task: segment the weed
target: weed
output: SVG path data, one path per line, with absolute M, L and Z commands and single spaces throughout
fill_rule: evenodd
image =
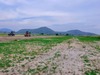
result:
M 98 49 L 96 50 L 100 51 L 100 47 L 97 45 L 96 44 L 95 49 Z
M 100 74 L 95 70 L 89 70 L 91 71 L 87 71 L 86 70 L 85 75 L 95 75 Z
M 98 36 L 77 36 L 76 39 L 77 37 L 80 41 L 85 42 L 89 42 L 100 41 L 100 38 L 96 37 Z
M 85 63 L 88 63 L 89 61 L 88 57 L 84 55 L 85 56 L 82 56 L 83 59 Z
M 48 66 L 44 65 L 38 65 L 37 68 L 33 69 L 28 69 L 27 73 L 33 74 L 37 74 L 38 73 L 43 72 L 43 73 L 48 71 Z
M 45 52 L 48 52 L 52 47 L 57 45 L 57 44 L 62 42 L 66 40 L 72 38 L 70 37 L 65 36 L 63 37 L 59 36 L 61 37 L 57 37 L 43 38 L 37 38 L 31 39 L 17 40 L 6 42 L 1 42 L 0 45 L 0 54 L 3 54 L 4 57 L 1 57 L 0 60 L 0 68 L 2 68 L 2 69 L 6 67 L 10 67 L 14 64 L 19 63 L 23 61 L 25 60 L 23 59 L 29 60 L 29 59 L 31 60 L 35 58 L 36 56 L 37 55 L 41 53 L 41 54 Z M 55 57 L 61 56 L 60 55 L 59 51 L 58 53 L 55 53 Z M 31 49 L 32 50 L 30 53 L 28 49 Z M 26 47 L 29 46 L 29 48 Z
M 54 58 L 59 58 L 57 57 L 61 56 L 61 53 L 59 51 L 55 53 Z

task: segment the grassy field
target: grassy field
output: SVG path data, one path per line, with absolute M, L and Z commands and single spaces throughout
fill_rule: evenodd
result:
M 100 37 L 98 36 L 56 36 L 33 38 L 32 37 L 28 39 L 24 38 L 25 39 L 19 39 L 18 36 L 17 37 L 18 39 L 15 38 L 16 36 L 14 38 L 13 40 L 9 40 L 0 42 L 0 72 L 6 73 L 10 73 L 7 75 L 11 75 L 10 72 L 15 72 L 12 70 L 10 70 L 10 68 L 14 68 L 16 70 L 22 75 L 47 75 L 49 71 L 50 73 L 48 74 L 53 75 L 59 75 L 55 73 L 57 72 L 55 71 L 60 72 L 60 75 L 66 75 L 67 72 L 64 72 L 58 69 L 60 68 L 62 68 L 58 66 L 66 66 L 66 64 L 67 64 L 66 71 L 68 70 L 68 73 L 73 73 L 70 75 L 76 75 L 78 74 L 73 72 L 74 68 L 73 67 L 76 65 L 76 71 L 78 68 L 77 64 L 78 66 L 79 62 L 81 65 L 83 62 L 84 66 L 82 72 L 84 72 L 84 75 L 98 75 L 100 74 L 99 70 L 100 71 L 99 65 L 100 59 L 99 60 L 100 56 Z M 35 62 L 34 59 L 37 58 L 37 60 L 44 59 L 45 58 L 48 57 L 45 61 L 39 63 L 34 69 L 34 67 L 30 68 L 28 66 L 27 70 L 23 71 L 20 70 L 20 68 L 25 68 L 26 65 L 27 67 L 27 63 L 31 63 Z M 45 54 L 49 52 L 52 54 L 45 55 Z M 50 52 L 53 48 L 54 51 L 52 53 L 52 51 Z M 72 68 L 71 69 L 69 68 L 70 69 L 67 68 L 68 66 Z M 18 70 L 14 67 L 18 67 L 19 68 Z M 8 38 L 12 38 L 14 37 L 8 37 Z M 59 64 L 60 62 L 64 64 Z M 20 38 L 23 37 L 22 35 Z M 39 57 L 39 58 L 37 57 L 38 55 Z M 72 56 L 71 54 L 72 51 Z M 79 54 L 82 53 L 84 54 Z M 69 63 L 71 62 L 72 64 Z M 84 53 L 85 51 L 85 55 Z M 40 58 L 42 57 L 42 59 Z M 81 61 L 80 59 L 81 57 Z M 66 63 L 64 62 L 68 62 Z M 19 75 L 18 73 L 17 75 Z M 74 66 L 73 65 L 74 63 Z M 63 68 L 65 67 L 62 67 Z
M 97 67 L 100 67 L 99 63 L 100 63 L 100 36 L 79 36 L 75 38 L 79 39 L 82 43 L 83 42 L 87 43 L 90 47 L 91 45 L 91 50 L 93 47 L 93 50 L 87 51 L 91 54 L 87 54 L 82 57 L 84 61 L 86 67 L 92 67 L 92 68 L 87 70 L 86 72 L 85 70 L 85 75 L 100 75 L 100 68 Z M 98 54 L 99 56 L 97 56 Z M 96 52 L 96 53 L 95 54 L 95 52 Z M 94 67 L 94 68 L 93 69 L 93 67 Z
M 100 41 L 100 36 L 77 36 L 76 39 L 77 37 L 80 41 L 85 42 L 91 42 Z
M 7 36 L 7 34 L 0 33 L 0 36 Z
M 35 57 L 35 56 L 46 52 L 54 46 L 55 46 L 59 43 L 63 42 L 63 41 L 68 39 L 71 37 L 55 37 L 51 38 L 39 38 L 24 40 L 17 40 L 1 43 L 0 44 L 0 67 L 1 69 L 4 68 L 10 67 L 15 65 L 15 64 L 20 62 L 26 59 L 28 60 L 36 58 Z

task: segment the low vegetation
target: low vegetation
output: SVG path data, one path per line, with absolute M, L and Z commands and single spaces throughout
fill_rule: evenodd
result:
M 91 71 L 87 71 L 86 70 L 85 75 L 99 75 L 100 73 L 100 72 L 99 72 L 95 70 L 89 70 Z
M 63 42 L 63 41 L 68 39 L 71 37 L 53 37 L 51 38 L 39 38 L 24 40 L 17 40 L 1 43 L 0 44 L 0 68 L 5 68 L 13 66 L 17 63 L 21 63 L 19 62 L 26 60 L 30 61 L 30 60 L 35 58 L 35 56 L 43 53 L 48 52 L 48 50 L 52 49 L 51 48 L 59 43 Z
M 7 34 L 1 33 L 0 32 L 0 36 L 7 36 Z
M 0 72 L 11 74 L 9 73 L 12 72 L 12 74 L 14 70 L 11 70 L 15 68 L 16 71 L 20 73 L 18 74 L 25 75 L 57 75 L 57 73 L 59 74 L 62 75 L 69 74 L 69 73 L 73 75 L 73 74 L 75 75 L 79 74 L 76 72 L 80 72 L 84 75 L 98 75 L 100 74 L 100 69 L 99 65 L 100 61 L 100 47 L 99 43 L 100 39 L 99 36 L 63 36 L 52 36 L 54 37 L 37 38 L 23 39 L 23 40 L 18 39 L 9 41 L 1 42 L 0 45 Z M 39 59 L 35 62 L 35 64 L 33 64 L 35 59 Z M 76 70 L 77 71 L 73 72 L 75 70 L 71 68 L 76 68 Z M 64 69 L 68 69 L 67 70 L 65 73 Z M 38 60 L 42 59 L 41 60 L 41 61 Z M 32 67 L 30 66 L 31 64 L 32 66 Z M 81 64 L 83 66 L 80 66 Z M 49 53 L 50 51 L 50 55 Z M 74 54 L 75 52 L 75 56 Z M 66 65 L 67 63 L 67 67 Z M 79 63 L 80 65 L 78 65 Z M 39 58 L 38 57 L 39 55 Z M 81 69 L 78 69 L 79 68 Z M 84 74 L 83 73 L 84 71 Z M 58 72 L 59 71 L 59 73 Z
M 100 36 L 77 36 L 76 39 L 77 37 L 80 41 L 85 42 L 91 42 L 100 41 Z

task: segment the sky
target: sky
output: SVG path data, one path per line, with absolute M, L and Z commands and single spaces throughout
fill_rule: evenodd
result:
M 95 33 L 100 34 L 100 0 L 0 0 L 0 29 L 3 28 L 9 28 L 13 30 L 17 31 L 21 29 L 34 29 L 39 27 L 43 27 L 45 26 L 50 28 L 56 31 L 66 31 L 76 29 L 88 32 L 92 32 Z

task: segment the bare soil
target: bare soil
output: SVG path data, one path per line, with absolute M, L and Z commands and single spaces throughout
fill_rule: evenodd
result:
M 1 72 L 0 75 L 85 75 L 85 72 L 89 70 L 96 70 L 100 71 L 100 51 L 99 53 L 97 49 L 95 49 L 95 45 L 99 43 L 97 43 L 90 45 L 92 44 L 83 43 L 78 40 L 74 38 L 67 41 L 62 42 L 64 43 L 59 44 L 51 49 L 49 52 L 42 54 L 38 55 L 35 59 L 33 59 L 30 61 L 25 61 L 25 60 L 22 62 L 13 67 L 8 68 L 9 72 Z M 39 66 L 47 66 L 46 70 L 40 70 L 39 72 L 33 73 L 29 70 L 37 69 L 38 71 L 37 67 Z M 85 62 L 85 58 L 84 58 L 86 55 L 87 57 L 89 61 L 90 62 Z M 9 37 L 10 40 L 13 37 Z M 24 66 L 24 67 L 22 66 L 23 64 Z M 14 37 L 13 39 L 15 39 Z M 99 75 L 98 73 L 97 75 Z
M 15 40 L 25 39 L 38 38 L 45 38 L 54 37 L 56 36 L 36 36 L 26 37 L 22 35 L 17 35 L 15 36 L 0 36 L 0 42 L 3 42 Z

